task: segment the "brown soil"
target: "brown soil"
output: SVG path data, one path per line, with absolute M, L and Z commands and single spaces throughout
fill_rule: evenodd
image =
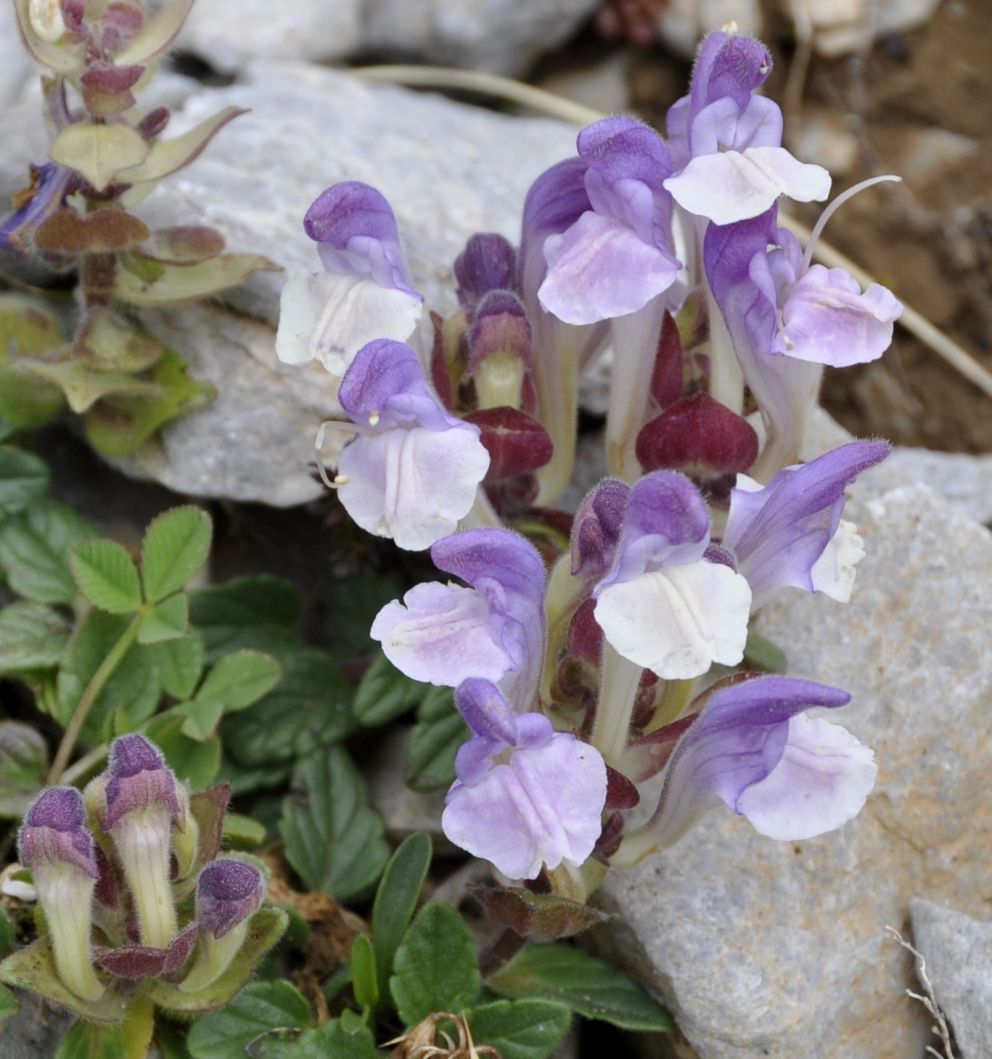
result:
M 814 59 L 806 81 L 805 113 L 828 113 L 855 136 L 858 162 L 835 185 L 836 191 L 869 176 L 889 172 L 903 175 L 906 183 L 873 190 L 845 205 L 829 223 L 825 237 L 992 369 L 992 64 L 988 57 L 992 35 L 992 5 L 985 0 L 945 0 L 927 26 L 876 43 L 869 54 L 830 61 Z M 992 452 L 992 400 L 904 331 L 898 328 L 894 343 L 881 362 L 829 374 L 822 394 L 826 407 L 854 433 L 884 435 L 897 442 L 953 451 Z M 671 58 L 658 50 L 642 53 L 631 78 L 634 101 L 647 119 L 661 126 L 676 78 Z M 769 93 L 781 101 L 792 55 L 782 48 Z

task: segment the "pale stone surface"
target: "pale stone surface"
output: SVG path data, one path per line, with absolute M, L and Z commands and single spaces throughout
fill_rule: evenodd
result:
M 814 43 L 818 53 L 829 57 L 855 52 L 869 46 L 874 39 L 914 28 L 927 20 L 938 7 L 940 0 L 779 0 L 779 7 L 786 17 L 792 17 L 798 26 L 807 18 L 812 29 Z
M 910 903 L 914 943 L 926 959 L 927 971 L 938 1003 L 953 1031 L 960 1059 L 979 1059 L 992 1055 L 992 920 L 978 921 L 953 909 L 915 897 Z
M 849 689 L 854 702 L 834 718 L 875 749 L 880 769 L 878 785 L 859 818 L 835 833 L 798 844 L 770 842 L 723 808 L 703 819 L 676 847 L 608 880 L 602 902 L 620 916 L 603 942 L 669 1006 L 689 1040 L 704 1058 L 900 1059 L 921 1055 L 929 1034 L 925 1011 L 901 995 L 912 980 L 911 960 L 885 936 L 884 925 L 903 926 L 911 896 L 919 894 L 977 916 L 985 915 L 992 896 L 992 826 L 987 781 L 992 739 L 987 719 L 992 669 L 985 647 L 992 616 L 992 535 L 923 486 L 908 486 L 881 493 L 868 475 L 850 508 L 868 546 L 852 602 L 846 606 L 797 592 L 767 607 L 756 627 L 786 650 L 790 673 Z
M 71 1016 L 42 1003 L 31 993 L 19 990 L 17 994 L 20 1007 L 17 1013 L 0 1023 L 0 1055 L 5 1059 L 41 1059 L 55 1054 L 60 1042 L 73 1021 Z
M 920 448 L 900 447 L 895 449 L 887 464 L 889 469 L 907 481 L 922 483 L 942 494 L 947 500 L 950 508 L 968 515 L 983 524 L 992 523 L 992 456 L 939 452 Z
M 197 0 L 185 25 L 178 44 L 204 58 L 215 68 L 224 72 L 236 73 L 244 63 L 257 58 L 306 61 L 343 59 L 359 50 L 361 38 L 362 0 L 280 0 L 279 4 L 266 0 Z
M 420 830 L 430 835 L 436 852 L 447 854 L 454 852 L 454 848 L 445 837 L 440 826 L 444 803 L 444 791 L 422 793 L 409 789 L 404 780 L 407 756 L 406 749 L 410 729 L 393 728 L 381 739 L 373 756 L 365 764 L 365 775 L 371 801 L 383 817 L 389 839 L 397 843 Z
M 35 66 L 26 51 L 21 40 L 13 5 L 9 3 L 0 6 L 0 107 L 5 107 L 17 97 Z
M 761 37 L 764 28 L 759 0 L 671 0 L 661 7 L 658 17 L 658 32 L 660 37 L 673 48 L 688 58 L 692 57 L 701 38 L 708 33 L 722 28 L 731 22 L 736 22 L 739 33 Z

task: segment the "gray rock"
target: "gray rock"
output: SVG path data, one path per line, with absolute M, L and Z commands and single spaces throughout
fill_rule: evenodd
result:
M 926 484 L 946 498 L 951 509 L 968 515 L 983 524 L 992 523 L 992 456 L 938 452 L 919 448 L 896 448 L 887 462 L 889 469 L 909 481 Z
M 41 1059 L 55 1054 L 62 1039 L 74 1020 L 68 1015 L 44 1004 L 33 994 L 19 989 L 17 995 L 20 1007 L 14 1015 L 0 1023 L 0 1055 L 5 1059 Z
M 5 4 L 0 9 L 0 107 L 5 107 L 17 97 L 36 66 L 27 53 L 22 43 L 13 4 Z
M 205 58 L 215 69 L 235 74 L 244 63 L 258 58 L 305 61 L 326 61 L 342 59 L 359 50 L 361 37 L 362 0 L 287 0 L 274 4 L 269 0 L 197 0 L 181 34 L 179 46 Z
M 535 59 L 568 39 L 599 6 L 598 0 L 493 0 L 366 0 L 364 45 L 370 51 L 409 57 L 433 63 L 486 70 L 509 75 L 524 73 Z
M 877 751 L 879 782 L 860 817 L 837 832 L 803 843 L 777 843 L 757 835 L 743 818 L 715 810 L 673 848 L 607 880 L 602 902 L 619 917 L 602 943 L 670 1008 L 684 1033 L 703 1058 L 901 1059 L 921 1054 L 929 1035 L 925 1010 L 900 994 L 911 979 L 911 961 L 884 933 L 884 926 L 903 924 L 911 895 L 921 893 L 973 915 L 986 915 L 992 892 L 987 853 L 992 846 L 992 815 L 988 811 L 987 775 L 992 739 L 987 719 L 992 673 L 983 635 L 992 621 L 992 536 L 924 486 L 907 486 L 879 494 L 877 478 L 858 487 L 850 510 L 868 546 L 853 600 L 847 606 L 796 592 L 769 606 L 756 624 L 760 632 L 787 650 L 790 673 L 846 688 L 854 700 L 836 719 Z
M 913 898 L 910 903 L 914 942 L 926 959 L 928 976 L 932 982 L 937 1002 L 951 1025 L 961 1059 L 979 1059 L 992 1055 L 992 921 L 979 922 L 967 915 L 920 898 Z

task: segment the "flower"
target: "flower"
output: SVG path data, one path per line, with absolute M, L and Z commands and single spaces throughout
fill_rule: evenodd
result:
M 457 533 L 433 544 L 430 557 L 440 570 L 456 575 L 472 587 L 432 582 L 418 584 L 399 601 L 388 603 L 375 618 L 369 635 L 381 642 L 386 657 L 408 677 L 441 686 L 456 687 L 473 676 L 499 682 L 504 694 L 522 710 L 535 700 L 543 659 L 545 632 L 544 595 L 546 576 L 543 562 L 534 547 L 524 537 L 504 529 L 478 529 Z
M 492 862 L 501 872 L 513 879 L 534 879 L 544 867 L 555 869 L 565 860 L 578 866 L 589 857 L 602 830 L 601 816 L 606 800 L 607 770 L 600 753 L 570 733 L 555 733 L 550 721 L 539 713 L 515 714 L 497 687 L 486 680 L 468 679 L 457 688 L 456 704 L 475 735 L 460 748 L 456 760 L 456 780 L 448 792 L 441 825 L 445 834 L 455 845 Z
M 878 776 L 872 752 L 841 726 L 802 712 L 811 707 L 837 708 L 851 701 L 846 691 L 809 681 L 785 677 L 763 677 L 729 683 L 712 692 L 691 725 L 677 741 L 666 766 L 658 809 L 641 832 L 631 834 L 620 849 L 619 861 L 629 863 L 652 850 L 673 845 L 703 813 L 719 801 L 747 818 L 759 833 L 782 841 L 805 839 L 836 829 L 859 813 Z
M 410 337 L 421 314 L 423 297 L 414 289 L 403 256 L 394 214 L 385 198 L 371 186 L 355 181 L 335 184 L 319 195 L 304 217 L 304 230 L 318 245 L 318 251 L 326 273 L 314 275 L 298 273 L 291 275 L 282 292 L 276 346 L 277 357 L 285 363 L 300 364 L 316 358 L 334 375 L 342 375 L 360 348 L 375 339 L 386 338 L 402 341 Z
M 610 645 L 626 659 L 667 679 L 685 679 L 705 673 L 713 662 L 734 666 L 742 660 L 752 593 L 745 578 L 723 562 L 713 562 L 706 556 L 710 543 L 709 514 L 701 494 L 689 479 L 675 472 L 654 472 L 639 480 L 631 489 L 611 567 L 593 589 L 596 619 Z
M 480 438 L 480 429 L 449 414 L 431 390 L 414 351 L 402 343 L 382 338 L 363 347 L 342 380 L 338 400 L 357 426 L 357 436 L 342 451 L 338 464 L 339 498 L 351 517 L 367 532 L 394 539 L 401 548 L 420 551 L 452 531 L 473 506 L 478 486 L 489 468 L 490 457 Z

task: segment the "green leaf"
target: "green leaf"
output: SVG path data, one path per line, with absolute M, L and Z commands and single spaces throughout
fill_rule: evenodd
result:
M 180 592 L 156 605 L 143 616 L 137 636 L 139 644 L 147 645 L 182 639 L 188 633 L 188 597 Z
M 785 653 L 776 645 L 756 632 L 748 631 L 744 654 L 744 662 L 747 667 L 764 672 L 781 674 L 787 672 L 788 664 Z
M 377 1051 L 371 1031 L 362 1023 L 346 1025 L 346 1016 L 351 1013 L 346 1011 L 341 1019 L 331 1020 L 318 1029 L 305 1030 L 301 1033 L 271 1033 L 256 1040 L 251 1049 L 252 1059 L 380 1059 L 381 1053 Z
M 422 700 L 429 686 L 411 680 L 396 669 L 381 652 L 374 660 L 362 679 L 356 692 L 352 708 L 354 715 L 363 727 L 372 727 L 382 725 L 410 710 Z
M 122 319 L 108 309 L 90 309 L 75 340 L 73 356 L 85 360 L 90 366 L 103 370 L 130 373 L 141 372 L 152 366 L 165 352 L 165 346 L 131 322 Z M 104 210 L 88 216 L 122 216 L 116 211 Z
M 3 986 L 0 986 L 0 1024 L 4 1020 L 17 1012 L 19 1005 L 16 997 L 10 990 Z
M 199 507 L 187 506 L 173 509 L 155 518 L 147 527 L 142 546 L 141 566 L 145 595 L 149 601 L 157 603 L 181 589 L 203 566 L 208 558 L 212 536 L 212 522 L 209 515 Z
M 210 384 L 190 378 L 185 360 L 173 350 L 166 350 L 151 370 L 152 381 L 140 392 L 106 396 L 90 409 L 85 422 L 85 433 L 90 444 L 105 456 L 122 457 L 133 453 L 161 427 L 175 418 L 207 406 L 216 397 L 216 389 Z
M 153 396 L 158 392 L 153 382 L 144 381 L 124 371 L 108 371 L 76 359 L 44 360 L 33 358 L 23 358 L 17 362 L 19 367 L 60 388 L 71 410 L 77 413 L 87 412 L 99 401 L 112 395 Z
M 48 767 L 48 753 L 46 743 L 40 734 L 31 726 L 15 721 L 0 721 L 0 817 L 7 819 L 17 819 L 23 815 L 31 801 L 44 785 Z
M 46 493 L 49 483 L 49 470 L 44 461 L 34 455 L 13 447 L 4 445 L 0 447 L 0 519 L 18 513 Z
M 154 307 L 207 297 L 225 290 L 242 282 L 253 272 L 278 268 L 268 259 L 258 254 L 236 253 L 224 254 L 193 265 L 172 265 L 157 263 L 156 276 L 141 275 L 143 262 L 140 254 L 132 253 L 120 255 L 125 267 L 118 270 L 114 293 L 117 298 L 136 306 Z
M 184 730 L 188 719 L 184 713 L 170 710 L 151 719 L 144 728 L 145 735 L 161 749 L 169 766 L 181 781 L 185 782 L 194 790 L 204 790 L 212 784 L 219 770 L 221 758 L 221 742 L 216 736 L 199 739 L 191 738 Z
M 225 840 L 237 846 L 259 846 L 265 841 L 267 830 L 264 824 L 250 817 L 237 813 L 229 812 L 224 816 L 223 835 Z
M 88 522 L 64 505 L 45 497 L 20 514 L 0 523 L 0 562 L 11 588 L 20 595 L 37 602 L 53 604 L 71 603 L 78 592 L 69 567 L 68 551 L 72 546 L 95 535 L 95 530 Z
M 194 0 L 171 0 L 159 7 L 154 17 L 148 20 L 136 36 L 121 50 L 115 54 L 114 59 L 116 65 L 143 65 L 167 49 L 177 35 L 189 13 Z
M 372 943 L 366 935 L 358 935 L 353 942 L 350 953 L 353 986 L 356 1000 L 368 1017 L 376 1010 L 379 998 L 379 979 L 376 966 L 376 957 Z
M 269 651 L 279 645 L 292 646 L 296 645 L 296 629 L 301 603 L 299 591 L 290 582 L 264 575 L 235 579 L 220 585 L 213 585 L 197 589 L 191 593 L 191 622 L 202 632 L 207 651 L 207 660 L 212 663 L 221 655 L 240 648 L 251 648 Z
M 197 742 L 203 742 L 213 737 L 224 711 L 224 707 L 222 701 L 209 699 L 203 700 L 195 699 L 190 702 L 181 704 L 177 708 L 185 717 L 181 730 L 182 734 Z
M 70 567 L 74 578 L 81 592 L 94 606 L 113 614 L 131 614 L 140 608 L 142 600 L 138 570 L 126 549 L 116 541 L 98 539 L 78 544 L 70 554 Z
M 201 1016 L 192 1023 L 187 1040 L 187 1046 L 193 1059 L 245 1059 L 247 1045 L 260 1035 L 275 1028 L 286 1027 L 304 1029 L 311 1024 L 311 1012 L 308 1002 L 287 980 L 251 983 L 222 1010 Z
M 469 1015 L 469 1023 L 475 1044 L 495 1047 L 503 1059 L 545 1059 L 562 1041 L 570 1027 L 572 1016 L 568 1008 L 560 1004 L 538 1000 L 521 1000 L 516 1002 L 498 1001 L 475 1008 Z
M 390 979 L 389 986 L 398 1013 L 406 1025 L 412 1026 L 434 1012 L 448 1011 L 457 1013 L 471 1005 L 480 993 L 481 981 L 475 945 L 463 921 L 456 910 L 448 904 L 430 903 L 420 911 L 396 952 L 394 964 L 395 972 Z
M 169 140 L 159 141 L 153 144 L 146 158 L 139 166 L 119 173 L 122 182 L 132 184 L 148 181 L 157 181 L 191 163 L 203 150 L 220 129 L 233 119 L 248 111 L 243 108 L 229 106 L 180 135 Z
M 612 966 L 580 950 L 558 944 L 528 945 L 487 980 L 487 986 L 497 993 L 507 996 L 554 1000 L 587 1017 L 609 1022 L 624 1029 L 664 1032 L 672 1027 L 666 1011 L 646 994 L 640 985 Z
M 14 673 L 55 667 L 59 664 L 69 639 L 70 625 L 61 614 L 43 605 L 29 602 L 18 602 L 0 610 L 0 673 Z
M 502 926 L 510 928 L 522 937 L 537 936 L 549 939 L 556 939 L 574 935 L 608 918 L 605 914 L 586 904 L 570 900 L 554 894 L 536 894 L 520 888 L 479 885 L 472 889 L 472 896 L 482 904 L 487 918 Z
M 79 1019 L 72 1026 L 62 1041 L 55 1055 L 55 1059 L 127 1059 L 128 1053 L 123 1029 L 118 1026 L 95 1025 Z
M 382 819 L 368 804 L 364 781 L 343 749 L 331 746 L 300 762 L 293 775 L 290 795 L 284 800 L 280 827 L 288 860 L 309 889 L 325 891 L 343 901 L 360 893 L 377 880 L 389 856 L 389 850 L 383 838 Z
M 282 679 L 270 694 L 234 718 L 223 720 L 221 730 L 226 752 L 242 766 L 272 766 L 273 762 L 290 761 L 312 751 L 314 747 L 341 741 L 353 727 L 348 701 L 351 692 L 326 653 L 314 648 L 281 648 L 275 652 L 282 668 Z
M 0 295 L 0 416 L 15 426 L 25 428 L 47 423 L 58 415 L 65 402 L 60 389 L 23 368 L 18 361 L 20 357 L 36 355 L 44 357 L 50 356 L 66 344 L 58 319 L 46 306 L 16 295 Z
M 112 181 L 118 172 L 141 164 L 149 153 L 149 144 L 138 132 L 123 124 L 93 124 L 86 122 L 76 122 L 65 127 L 56 136 L 49 149 L 49 156 L 53 161 L 76 170 L 99 192 L 104 190 Z
M 14 926 L 10 921 L 5 910 L 0 905 L 0 956 L 5 955 L 13 947 L 16 940 L 16 930 Z
M 426 834 L 418 832 L 405 839 L 393 854 L 385 868 L 374 901 L 371 921 L 376 970 L 378 979 L 377 994 L 380 999 L 386 998 L 395 955 L 414 913 L 430 863 L 432 848 L 431 838 Z
M 471 734 L 467 726 L 455 707 L 451 689 L 433 687 L 426 692 L 417 713 L 417 721 L 409 738 L 406 783 L 415 790 L 425 792 L 448 787 L 454 779 L 454 760 L 458 749 Z
M 208 673 L 196 696 L 197 701 L 211 700 L 223 703 L 226 712 L 233 712 L 244 709 L 264 696 L 280 681 L 281 668 L 272 656 L 253 650 L 240 650 L 220 658 Z
M 147 647 L 147 652 L 157 672 L 163 691 L 177 699 L 186 699 L 191 695 L 199 682 L 204 668 L 205 650 L 202 637 L 196 630 L 192 630 L 180 639 L 161 642 Z

